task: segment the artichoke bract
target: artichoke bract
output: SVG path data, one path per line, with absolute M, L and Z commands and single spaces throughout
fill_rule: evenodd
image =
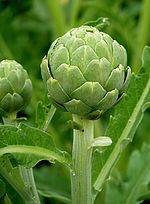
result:
M 29 78 L 27 73 L 20 64 L 13 60 L 4 60 L 0 62 L 0 116 L 4 116 L 6 117 L 11 114 L 13 113 L 15 114 L 16 113 L 25 107 L 29 102 L 31 98 L 32 92 L 32 84 L 30 79 Z
M 128 85 L 131 74 L 131 69 L 127 65 L 127 56 L 125 48 L 107 34 L 98 30 L 94 27 L 88 26 L 82 26 L 78 28 L 74 28 L 53 42 L 48 52 L 47 56 L 44 57 L 41 66 L 41 71 L 44 82 L 47 86 L 48 92 L 51 100 L 54 105 L 62 109 L 89 119 L 97 119 L 104 112 L 113 106 L 117 102 Z

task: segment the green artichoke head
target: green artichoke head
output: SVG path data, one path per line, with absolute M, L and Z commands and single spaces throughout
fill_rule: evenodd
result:
M 0 62 L 0 115 L 3 116 L 7 117 L 8 115 L 17 113 L 19 111 L 24 108 L 24 106 L 28 104 L 31 98 L 32 92 L 32 85 L 31 81 L 28 77 L 28 75 L 27 73 L 20 64 L 13 60 L 4 60 Z
M 43 58 L 41 65 L 41 71 L 43 80 L 47 87 L 49 95 L 54 105 L 62 109 L 81 116 L 85 118 L 94 119 L 98 118 L 101 114 L 113 106 L 117 102 L 127 86 L 131 75 L 131 69 L 127 65 L 127 56 L 125 48 L 107 34 L 100 31 L 94 27 L 88 26 L 82 26 L 78 28 L 74 28 L 53 42 L 48 52 L 47 56 Z

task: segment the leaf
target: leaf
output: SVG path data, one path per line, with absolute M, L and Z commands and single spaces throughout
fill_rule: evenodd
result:
M 96 27 L 97 29 L 101 31 L 102 30 L 106 27 L 109 26 L 109 19 L 107 18 L 101 17 L 96 20 L 94 21 L 89 21 L 84 24 L 86 25 Z
M 19 202 L 20 198 L 22 203 L 23 202 L 21 198 L 22 197 L 26 198 L 27 201 L 34 201 L 34 198 L 31 190 L 31 186 L 27 185 L 27 183 L 24 183 L 20 174 L 19 168 L 17 167 L 14 168 L 11 163 L 7 156 L 5 155 L 0 157 L 0 175 L 2 175 L 2 178 L 5 179 L 6 190 L 6 194 L 8 194 L 9 198 L 10 196 L 12 201 L 14 199 L 17 203 L 21 203 Z
M 35 118 L 37 126 L 37 127 L 41 129 L 43 128 L 46 116 L 47 116 L 48 108 L 41 102 L 43 101 L 39 101 L 37 105 L 36 114 L 36 120 Z
M 145 104 L 150 101 L 150 47 L 146 47 L 144 48 L 142 60 L 143 58 L 143 66 L 139 75 L 137 75 L 133 74 L 126 94 L 122 100 L 118 104 L 115 109 L 114 117 L 110 117 L 110 121 L 107 129 L 105 135 L 109 135 L 111 137 L 112 141 L 112 145 L 105 150 L 107 151 L 101 152 L 101 156 L 102 158 L 100 159 L 104 161 L 103 165 L 100 165 L 99 168 L 100 172 L 94 184 L 94 189 L 97 191 L 101 190 L 102 186 L 110 171 L 113 166 L 119 157 L 120 154 L 128 143 L 131 142 L 135 132 L 138 126 L 141 121 L 143 116 L 143 112 L 145 109 Z
M 5 186 L 5 182 L 4 184 L 3 180 L 0 179 L 0 198 L 4 195 L 6 191 Z
M 58 165 L 48 166 L 43 166 L 34 170 L 34 174 L 36 183 L 36 185 L 38 189 L 39 194 L 45 197 L 49 198 L 53 198 L 67 204 L 71 204 L 70 181 L 70 177 L 68 180 L 68 178 L 64 172 L 63 166 Z
M 45 197 L 49 198 L 53 198 L 62 202 L 66 204 L 71 204 L 71 199 L 68 197 L 64 195 L 58 194 L 56 193 L 58 192 L 53 191 L 39 190 L 39 194 Z
M 38 128 L 44 130 L 42 131 L 47 131 L 47 130 L 50 125 L 52 119 L 56 111 L 56 108 L 52 105 L 49 107 L 50 104 L 48 103 L 47 105 L 45 104 L 41 101 L 39 101 L 37 106 L 36 113 L 36 123 Z
M 102 136 L 98 137 L 96 137 L 92 142 L 91 147 L 103 147 L 108 146 L 112 144 L 112 141 L 110 137 Z
M 6 194 L 4 198 L 4 203 L 7 204 L 12 204 L 11 200 L 10 199 L 7 194 Z
M 47 133 L 39 129 L 28 126 L 24 124 L 21 124 L 17 127 L 16 127 L 8 125 L 0 125 L 0 156 L 5 154 L 10 153 L 15 157 L 20 165 L 24 165 L 28 168 L 30 168 L 36 165 L 39 161 L 44 160 L 48 160 L 49 162 L 53 162 L 56 160 L 59 162 L 64 163 L 68 165 L 70 165 L 70 161 L 69 154 L 60 150 L 56 148 L 50 135 Z
M 141 198 L 150 191 L 149 187 L 150 179 L 150 153 L 149 155 L 150 149 L 150 144 L 146 145 L 145 143 L 141 149 L 141 153 L 139 150 L 134 150 L 131 155 L 129 160 L 128 167 L 127 171 L 125 176 L 120 175 L 120 173 L 115 174 L 115 172 L 113 172 L 111 176 L 112 178 L 111 180 L 107 182 L 106 198 L 106 204 L 137 204 L 142 202 Z
M 100 168 L 100 166 L 103 166 L 104 164 L 103 157 L 101 157 L 102 152 L 105 151 L 105 150 L 101 148 L 101 149 L 99 148 L 95 148 L 97 149 L 94 149 L 92 157 L 92 183 L 94 183 L 97 178 Z

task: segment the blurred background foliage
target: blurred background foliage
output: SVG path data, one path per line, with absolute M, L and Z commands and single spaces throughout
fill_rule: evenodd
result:
M 89 21 L 94 21 L 101 17 L 105 17 L 109 19 L 109 26 L 104 28 L 103 31 L 107 32 L 127 49 L 128 59 L 128 64 L 136 74 L 139 70 L 141 65 L 141 55 L 144 45 L 150 45 L 150 0 L 75 0 L 0 0 L 0 60 L 6 59 L 14 59 L 18 62 L 21 63 L 28 72 L 33 83 L 33 95 L 31 103 L 23 112 L 19 113 L 19 116 L 27 116 L 31 124 L 35 126 L 36 110 L 38 101 L 43 101 L 47 106 L 46 93 L 41 77 L 40 70 L 40 64 L 42 59 L 47 52 L 53 40 L 60 36 L 70 29 L 84 24 Z M 57 111 L 49 128 L 49 132 L 53 137 L 55 142 L 60 148 L 71 152 L 72 131 L 67 122 L 70 118 L 70 114 Z M 137 131 L 133 142 L 125 151 L 118 164 L 118 169 L 123 169 L 126 164 L 125 160 L 133 149 L 141 148 L 143 142 L 149 142 L 150 130 L 149 126 L 150 120 L 150 110 L 147 110 L 142 122 Z M 67 184 L 63 180 L 67 174 L 65 169 L 61 168 L 57 165 L 54 167 L 52 164 L 51 173 L 51 178 L 56 177 L 49 182 L 53 187 L 53 184 L 64 183 L 61 187 L 68 190 Z M 45 163 L 43 168 L 43 163 L 38 165 L 34 172 L 39 186 L 41 186 L 44 181 L 42 180 L 41 175 L 45 174 L 43 179 L 49 177 L 48 172 L 45 168 L 49 168 L 49 164 Z M 113 115 L 113 110 L 105 114 L 101 119 L 96 122 L 95 129 L 96 137 L 103 133 L 108 121 L 110 112 Z M 62 203 L 47 197 L 42 203 Z M 102 194 L 100 200 L 102 200 L 104 192 Z M 52 168 L 56 168 L 56 173 Z M 61 177 L 59 172 L 61 169 Z

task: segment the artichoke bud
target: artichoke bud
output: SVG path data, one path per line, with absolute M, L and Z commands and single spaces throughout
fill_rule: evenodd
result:
M 32 85 L 31 81 L 28 77 L 27 73 L 20 64 L 13 60 L 4 60 L 0 62 L 0 116 L 2 116 L 6 117 L 12 114 L 16 113 L 25 107 L 29 102 L 31 98 L 32 92 Z
M 47 85 L 48 92 L 52 102 L 57 107 L 62 109 L 89 119 L 96 119 L 100 117 L 100 115 L 113 106 L 119 99 L 126 88 L 129 82 L 131 74 L 131 69 L 127 65 L 127 56 L 125 48 L 107 34 L 100 31 L 94 27 L 88 26 L 82 26 L 78 28 L 74 28 L 53 42 L 49 50 L 47 55 L 43 60 L 41 64 L 41 70 L 44 83 Z

